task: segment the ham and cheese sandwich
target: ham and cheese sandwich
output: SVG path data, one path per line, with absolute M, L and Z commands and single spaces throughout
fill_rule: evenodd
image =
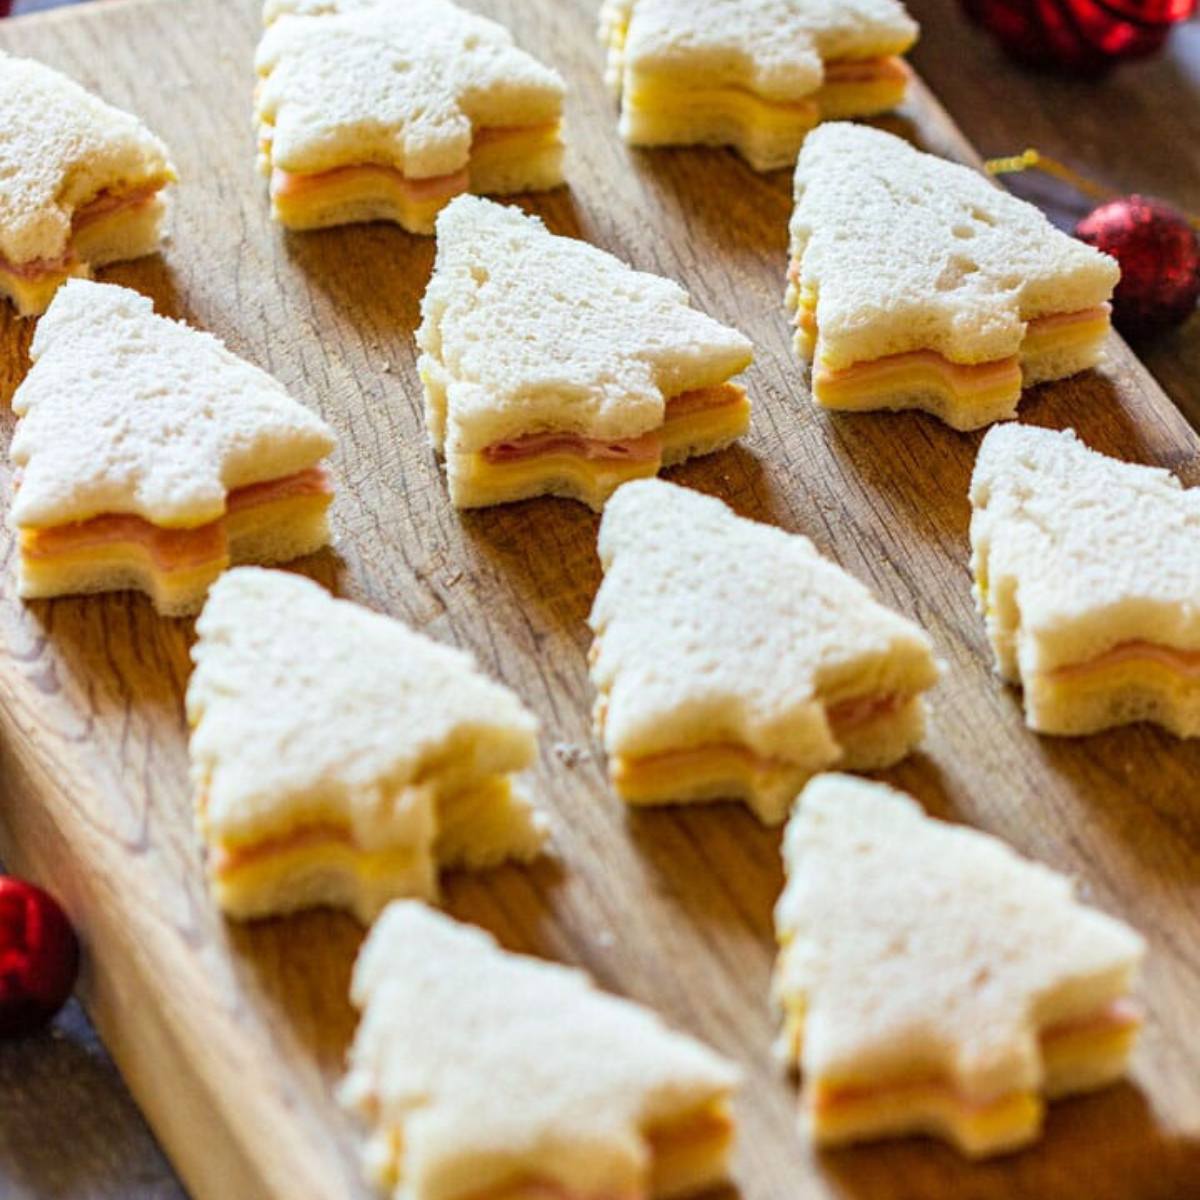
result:
M 563 181 L 562 109 L 565 86 L 560 76 L 515 46 L 508 29 L 445 0 L 268 0 L 263 13 L 268 26 L 257 52 L 256 120 L 259 128 L 259 165 L 269 179 L 273 215 L 288 228 L 299 230 L 386 219 L 416 234 L 432 234 L 436 213 L 453 197 L 464 192 L 504 194 L 558 187 Z
M 576 239 L 551 235 L 538 219 L 484 200 L 466 196 L 453 201 L 437 219 L 437 256 L 417 335 L 428 428 L 435 450 L 444 457 L 451 500 L 464 509 L 547 495 L 570 497 L 599 509 L 620 483 L 726 446 L 747 431 L 750 404 L 742 388 L 728 381 L 750 363 L 753 348 L 744 336 L 691 307 L 684 289 L 664 278 L 636 271 L 613 256 Z
M 0 274 L 0 296 L 10 299 L 22 316 L 43 313 L 59 287 L 71 276 L 88 276 L 95 267 L 154 253 L 159 247 L 165 204 L 161 190 L 176 177 L 165 147 L 137 118 L 108 104 L 65 76 L 37 62 L 0 54 Z
M 439 914 L 414 900 L 391 903 L 367 937 L 354 969 L 350 998 L 363 1013 L 339 1098 L 371 1128 L 364 1158 L 367 1176 L 385 1195 L 421 1200 L 677 1200 L 726 1181 L 733 1131 L 729 1096 L 739 1081 L 736 1068 L 700 1043 L 668 1028 L 655 1014 L 635 1003 L 602 993 L 582 971 L 503 951 L 488 933 Z
M 1059 432 L 1019 425 L 991 430 L 981 444 L 971 484 L 971 544 L 977 606 L 984 617 L 1000 676 L 1023 688 L 1027 724 L 1047 734 L 1087 734 L 1129 722 L 1152 721 L 1182 737 L 1200 736 L 1200 488 L 1187 489 L 1167 470 L 1117 461 L 1088 448 L 1070 430 Z
M 888 766 L 906 755 L 924 732 L 923 694 L 938 678 L 930 640 L 915 624 L 879 604 L 862 584 L 819 553 L 808 539 L 737 516 L 718 500 L 662 481 L 638 481 L 623 486 L 606 506 L 597 547 L 605 574 L 589 619 L 595 638 L 589 661 L 596 694 L 594 716 L 615 791 L 630 804 L 647 804 L 741 798 L 767 823 L 782 822 L 797 791 L 815 773 L 835 765 L 864 770 Z
M 59 291 L 38 325 L 30 350 L 33 366 L 12 399 L 19 420 L 11 445 L 15 492 L 9 517 L 19 536 L 19 594 L 28 599 L 129 589 L 146 592 L 163 615 L 181 616 L 198 610 L 211 583 L 229 564 L 286 562 L 326 545 L 332 484 L 321 462 L 335 446 L 331 430 L 264 372 L 231 354 L 217 338 L 155 314 L 150 299 L 118 286 L 72 279 Z
M 427 639 L 398 621 L 332 597 L 313 581 L 283 572 L 243 567 L 226 573 L 214 587 L 198 621 L 187 700 L 197 824 L 207 848 L 207 869 L 215 898 L 229 916 L 245 919 L 321 905 L 345 907 L 367 924 L 395 897 L 437 898 L 439 867 L 491 867 L 507 859 L 530 859 L 540 851 L 548 829 L 515 776 L 535 761 L 537 722 L 509 689 L 482 675 L 470 655 Z
M 903 100 L 910 73 L 900 57 L 915 41 L 918 27 L 897 0 L 720 0 L 704 4 L 689 0 L 603 0 L 599 33 L 607 48 L 607 82 L 621 99 L 620 134 L 634 146 L 731 145 L 755 170 L 766 171 L 792 166 L 805 137 L 821 120 L 869 116 L 891 109 Z
M 1140 936 L 1122 922 L 1078 903 L 1071 880 L 1020 856 L 991 835 L 928 818 L 911 798 L 886 786 L 837 774 L 813 780 L 801 795 L 785 832 L 783 852 L 787 881 L 774 916 L 780 947 L 773 989 L 784 1016 L 783 1051 L 802 1073 L 802 1121 L 816 1141 L 827 1145 L 918 1133 L 947 1139 L 968 1157 L 982 1157 L 1016 1149 L 1038 1137 L 1046 1099 L 1096 1089 L 1123 1075 L 1140 1025 L 1139 1011 L 1128 995 L 1145 946 Z
M 795 179 L 796 205 L 791 223 L 791 256 L 786 301 L 795 321 L 797 350 L 810 367 L 811 394 L 817 405 L 836 410 L 923 409 L 961 431 L 1015 416 L 1023 387 L 1067 376 L 1096 365 L 1109 327 L 1109 300 L 1120 273 L 1115 260 L 1055 229 L 1036 208 L 1001 191 L 975 170 L 920 152 L 892 134 L 858 125 L 831 123 L 814 132 L 800 154 Z

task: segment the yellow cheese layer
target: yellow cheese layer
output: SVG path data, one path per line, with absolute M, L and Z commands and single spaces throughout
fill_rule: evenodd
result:
M 312 551 L 328 537 L 323 517 L 332 499 L 329 494 L 293 496 L 230 513 L 224 518 L 227 552 L 204 562 L 164 571 L 146 543 L 135 539 L 114 541 L 37 557 L 21 556 L 23 593 L 40 597 L 136 588 L 152 597 L 157 607 L 167 612 L 203 592 L 230 565 L 251 560 L 260 544 L 272 552 L 263 561 L 280 562 Z M 38 530 L 22 530 L 21 547 L 38 539 Z
M 1039 692 L 1046 700 L 1069 701 L 1074 698 L 1124 689 L 1139 689 L 1181 702 L 1196 695 L 1200 688 L 1200 677 L 1173 669 L 1169 664 L 1152 658 L 1143 658 L 1098 664 L 1085 670 L 1074 671 L 1067 677 L 1059 679 L 1052 673 L 1041 673 L 1037 679 Z
M 1038 1135 L 1045 1103 L 1039 1093 L 1015 1091 L 984 1104 L 966 1102 L 949 1083 L 931 1077 L 905 1084 L 892 1081 L 874 1088 L 861 1086 L 826 1103 L 810 1103 L 808 1111 L 818 1140 L 837 1143 L 897 1134 L 925 1132 L 947 1137 L 969 1156 L 990 1155 L 1018 1147 Z M 1051 1096 L 1084 1090 L 1112 1081 L 1123 1073 L 1138 1033 L 1138 1023 L 1059 1030 L 1042 1039 L 1041 1051 L 1044 1069 L 1044 1094 Z M 803 1019 L 800 1009 L 789 1014 L 785 1032 L 787 1043 L 799 1056 Z M 815 1091 L 828 1095 L 850 1085 L 824 1079 Z
M 654 476 L 664 466 L 671 466 L 689 456 L 713 452 L 745 433 L 749 425 L 750 403 L 744 393 L 737 402 L 689 412 L 667 420 L 661 428 L 661 451 L 659 460 L 628 461 L 619 459 L 592 459 L 567 451 L 557 451 L 504 462 L 489 462 L 482 452 L 455 456 L 453 483 L 455 503 L 462 507 L 482 506 L 549 494 L 573 496 L 598 508 L 619 485 L 630 480 Z
M 730 86 L 686 88 L 673 80 L 658 80 L 644 75 L 638 79 L 625 98 L 626 105 L 647 117 L 660 120 L 700 120 L 715 117 L 734 122 L 743 127 L 792 134 L 801 138 L 819 122 L 820 112 L 815 96 L 787 103 L 767 100 L 745 89 Z
M 702 797 L 723 798 L 751 797 L 781 778 L 806 774 L 805 769 L 798 764 L 761 758 L 743 746 L 728 743 L 638 758 L 614 757 L 610 763 L 610 780 L 619 797 L 631 804 L 655 804 L 667 801 Z
M 749 428 L 751 409 L 749 398 L 743 392 L 738 401 L 667 418 L 662 429 L 662 466 L 671 466 L 691 456 L 706 453 L 726 445 L 744 435 Z

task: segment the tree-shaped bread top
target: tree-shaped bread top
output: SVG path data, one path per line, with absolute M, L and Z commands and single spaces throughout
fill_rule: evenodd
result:
M 1086 447 L 1071 430 L 1055 431 L 1014 424 L 991 429 L 980 447 L 971 483 L 973 560 L 977 594 L 995 619 L 1016 625 L 1002 632 L 1016 637 L 1021 675 L 1089 659 L 1124 641 L 1144 640 L 1187 649 L 1200 649 L 1200 488 L 1185 488 L 1168 470 L 1118 461 Z
M 897 0 L 712 0 L 700 5 L 691 0 L 606 0 L 604 20 L 611 26 L 626 25 L 627 32 L 621 53 L 624 64 L 640 73 L 686 78 L 696 86 L 710 88 L 722 85 L 743 86 L 766 98 L 785 102 L 798 100 L 819 89 L 823 79 L 823 63 L 839 59 L 865 59 L 901 53 L 914 42 L 918 27 Z
M 65 76 L 40 63 L 0 53 L 0 243 L 0 258 L 17 265 L 40 260 L 58 261 L 68 248 L 73 212 L 105 190 L 165 181 L 175 177 L 164 145 L 136 117 L 110 105 Z
M 160 526 L 194 527 L 222 516 L 229 490 L 309 469 L 334 448 L 333 435 L 325 423 L 295 400 L 269 375 L 232 354 L 216 337 L 155 314 L 150 299 L 123 287 L 73 279 L 60 289 L 39 324 L 31 346 L 32 368 L 13 396 L 13 410 L 21 417 L 11 445 L 11 457 L 22 473 L 10 514 L 18 527 L 44 527 L 85 520 L 99 514 L 132 513 Z
M 811 782 L 799 799 L 783 840 L 787 883 L 775 913 L 782 949 L 775 982 L 776 995 L 791 1009 L 803 1011 L 801 1069 L 811 1080 L 865 1085 L 944 1074 L 966 1096 L 978 1099 L 1038 1089 L 1043 1076 L 1038 1032 L 1054 1023 L 1090 1018 L 1126 993 L 1144 946 L 1140 937 L 1123 923 L 1077 902 L 1071 880 L 1023 857 L 988 834 L 928 818 L 912 799 L 886 786 L 843 775 L 824 775 Z
M 806 140 L 795 175 L 796 206 L 791 224 L 793 257 L 800 262 L 800 287 L 815 296 L 821 360 L 832 370 L 892 354 L 930 348 L 955 361 L 969 363 L 1006 358 L 1018 352 L 1028 319 L 1084 310 L 1107 302 L 1120 273 L 1114 260 L 1053 227 L 1037 208 L 1000 190 L 978 171 L 919 151 L 893 134 L 855 124 L 832 122 L 818 127 Z
M 224 574 L 212 589 L 197 626 L 198 639 L 192 652 L 196 666 L 187 691 L 193 778 L 206 810 L 206 824 L 214 834 L 235 841 L 249 840 L 312 818 L 346 822 L 363 848 L 386 846 L 405 817 L 406 793 L 437 785 L 439 775 L 451 773 L 462 783 L 524 769 L 536 756 L 536 721 L 510 690 L 483 675 L 467 653 L 429 640 L 400 622 L 331 596 L 308 579 L 278 571 L 243 567 Z M 429 806 L 418 795 L 412 806 Z
M 533 126 L 559 120 L 565 86 L 559 75 L 516 46 L 507 28 L 443 0 L 389 0 L 352 4 L 297 6 L 302 15 L 288 14 L 286 3 L 274 6 L 282 12 L 266 30 L 255 58 L 261 80 L 256 112 L 273 166 L 290 172 L 313 173 L 359 163 L 379 163 L 400 169 L 409 178 L 429 178 L 458 173 L 468 162 L 473 132 L 483 128 Z
M 824 705 L 861 697 L 916 694 L 935 683 L 937 672 L 927 635 L 914 624 L 876 601 L 866 587 L 818 552 L 808 538 L 739 517 L 718 500 L 656 479 L 625 483 L 610 500 L 601 523 L 598 550 L 605 573 L 589 619 L 594 632 L 592 679 L 605 701 L 604 739 L 607 753 L 636 757 L 718 742 L 737 741 L 761 755 L 795 761 L 798 752 L 829 763 L 838 753 Z
M 646 1195 L 651 1152 L 644 1135 L 650 1128 L 702 1113 L 707 1106 L 721 1102 L 737 1081 L 737 1072 L 708 1048 L 668 1028 L 650 1010 L 598 991 L 583 972 L 501 950 L 487 933 L 455 922 L 416 902 L 398 901 L 388 907 L 370 934 L 355 967 L 351 997 L 363 1013 L 342 1092 L 344 1102 L 365 1114 L 375 1127 L 370 1157 L 381 1164 L 400 1148 L 398 1195 L 486 1194 L 522 1179 L 583 1196 Z M 454 1179 L 473 1185 L 452 1188 Z
M 445 412 L 432 411 L 430 434 L 438 448 L 470 452 L 511 437 L 551 430 L 609 439 L 632 438 L 662 425 L 666 397 L 723 382 L 749 364 L 753 348 L 745 337 L 692 307 L 684 290 L 672 281 L 635 270 L 609 254 L 576 239 L 551 235 L 538 219 L 477 197 L 461 196 L 438 215 L 435 270 L 422 304 L 423 321 L 417 335 L 423 367 L 445 390 Z

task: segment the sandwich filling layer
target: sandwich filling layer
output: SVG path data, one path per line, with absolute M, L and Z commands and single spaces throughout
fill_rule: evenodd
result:
M 270 192 L 275 216 L 292 228 L 314 228 L 360 220 L 391 219 L 413 232 L 431 233 L 437 213 L 455 196 L 470 191 L 500 194 L 553 185 L 561 169 L 562 141 L 560 121 L 531 126 L 483 128 L 474 133 L 468 161 L 459 171 L 435 177 L 413 178 L 387 163 L 354 163 L 316 173 L 292 173 L 275 166 L 271 173 Z M 262 148 L 267 159 L 271 157 L 268 143 Z
M 147 592 L 170 607 L 198 601 L 206 587 L 229 565 L 244 562 L 281 562 L 316 550 L 329 538 L 325 514 L 334 493 L 327 473 L 318 466 L 278 479 L 230 490 L 224 516 L 196 527 L 164 528 L 134 514 L 101 514 L 84 521 L 38 529 L 26 528 L 20 532 L 22 591 L 25 596 L 45 596 L 70 591 L 110 590 L 115 581 Z
M 1075 312 L 1052 314 L 1032 319 L 1027 324 L 1019 353 L 1005 358 L 974 363 L 956 362 L 933 350 L 921 349 L 861 361 L 835 370 L 822 361 L 815 295 L 799 283 L 799 266 L 794 263 L 790 273 L 789 302 L 795 313 L 796 346 L 801 356 L 814 362 L 811 387 L 815 401 L 825 408 L 847 411 L 864 411 L 883 408 L 923 408 L 935 413 L 955 427 L 969 429 L 1014 412 L 1023 386 L 1065 376 L 1094 365 L 1111 324 L 1108 304 Z
M 730 798 L 751 799 L 780 787 L 798 789 L 815 770 L 811 755 L 806 755 L 803 761 L 764 755 L 737 741 L 724 741 L 637 757 L 613 756 L 610 766 L 610 779 L 617 793 L 629 803 L 648 804 L 703 798 Z M 833 739 L 840 744 L 864 737 L 905 716 L 916 697 L 897 693 L 856 697 L 826 706 L 826 717 Z
M 823 1142 L 844 1142 L 892 1133 L 927 1132 L 948 1135 L 968 1154 L 987 1154 L 1024 1144 L 1036 1135 L 1044 1107 L 1039 1093 L 1022 1091 L 979 1097 L 963 1092 L 948 1075 L 919 1071 L 910 1077 L 877 1082 L 817 1079 L 806 1093 L 806 1109 L 816 1136 Z M 1141 1023 L 1140 1011 L 1127 998 L 1109 1001 L 1087 1016 L 1045 1026 L 1038 1039 L 1045 1074 L 1041 1092 L 1050 1097 L 1101 1087 L 1123 1073 Z M 798 1056 L 804 1018 L 801 1012 L 790 1019 L 786 1035 Z
M 728 1160 L 736 1130 L 727 1102 L 715 1102 L 686 1115 L 648 1125 L 642 1133 L 649 1156 L 647 1188 L 631 1190 L 578 1190 L 546 1175 L 529 1174 L 483 1190 L 465 1192 L 460 1200 L 670 1200 L 714 1187 L 728 1179 Z M 403 1177 L 403 1146 L 398 1134 L 378 1139 L 386 1145 L 385 1160 L 376 1177 L 380 1185 L 395 1190 Z M 380 1107 L 377 1097 L 367 1096 L 361 1102 L 362 1109 L 378 1118 Z
M 539 432 L 495 443 L 476 454 L 457 456 L 456 476 L 467 487 L 466 502 L 471 503 L 470 492 L 478 489 L 481 495 L 501 492 L 508 498 L 533 496 L 561 486 L 565 493 L 599 504 L 627 480 L 655 475 L 662 467 L 673 465 L 689 457 L 718 450 L 744 434 L 749 425 L 750 403 L 742 386 L 728 383 L 686 392 L 666 400 L 663 424 L 654 430 L 626 439 L 601 439 L 571 432 Z
M 104 189 L 76 209 L 72 217 L 70 234 L 61 256 L 16 263 L 0 255 L 0 291 L 12 297 L 23 313 L 42 311 L 60 285 L 70 277 L 88 273 L 89 269 L 122 259 L 139 257 L 154 251 L 159 243 L 161 218 L 164 208 L 160 193 L 170 180 L 167 175 L 140 184 Z

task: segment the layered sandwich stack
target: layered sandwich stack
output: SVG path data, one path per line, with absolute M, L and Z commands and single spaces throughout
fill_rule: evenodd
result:
M 973 169 L 922 153 L 891 133 L 835 122 L 813 132 L 797 165 L 787 302 L 796 324 L 796 349 L 809 366 L 811 392 L 816 404 L 840 411 L 922 408 L 963 431 L 1015 416 L 1023 387 L 1068 376 L 1095 365 L 1109 328 L 1109 301 L 1120 272 L 1113 259 L 1055 229 L 1035 207 L 1004 193 Z
M 821 120 L 866 116 L 886 111 L 903 100 L 909 76 L 900 56 L 915 42 L 917 26 L 897 0 L 728 0 L 700 5 L 691 0 L 603 0 L 600 35 L 608 50 L 607 81 L 621 99 L 620 133 L 632 145 L 731 145 L 758 171 L 792 166 L 806 134 Z
M 436 450 L 444 456 L 451 499 L 461 509 L 548 495 L 570 497 L 599 509 L 620 483 L 726 446 L 747 430 L 750 408 L 743 388 L 728 381 L 750 363 L 753 348 L 745 337 L 693 308 L 678 284 L 631 268 L 619 260 L 576 239 L 554 236 L 536 219 L 488 201 L 463 196 L 439 216 L 437 257 L 417 336 L 429 434 Z
M 318 550 L 329 541 L 328 508 L 334 491 L 322 461 L 335 446 L 331 430 L 266 373 L 235 356 L 215 337 L 155 314 L 150 300 L 126 288 L 75 279 L 63 286 L 39 324 L 30 349 L 33 366 L 13 397 L 12 408 L 20 418 L 9 452 L 16 468 L 10 518 L 19 535 L 19 592 L 27 598 L 130 589 L 146 592 L 163 615 L 183 616 L 198 610 L 211 583 L 232 563 L 282 563 Z
M 9 298 L 23 316 L 41 314 L 66 278 L 88 275 L 96 267 L 153 253 L 158 249 L 165 206 L 161 190 L 176 177 L 164 145 L 135 117 L 108 104 L 59 73 L 39 63 L 0 53 L 0 246 L 0 295 Z
M 260 167 L 269 178 L 273 215 L 290 229 L 307 229 L 381 219 L 395 221 L 412 233 L 431 234 L 436 213 L 454 196 L 466 191 L 500 194 L 557 187 L 562 181 L 562 78 L 516 46 L 507 29 L 445 0 L 269 0 L 263 13 L 269 24 L 255 59 L 260 78 L 256 102 Z

